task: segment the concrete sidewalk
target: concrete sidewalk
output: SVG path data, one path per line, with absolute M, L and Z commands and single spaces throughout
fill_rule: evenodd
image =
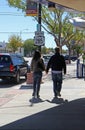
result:
M 20 86 L 19 85 L 19 89 L 15 89 L 9 90 L 5 96 L 5 100 L 6 99 L 5 102 L 2 103 L 0 107 L 0 130 L 25 130 L 85 130 L 85 83 L 84 79 L 77 79 L 75 73 L 75 65 L 73 64 L 70 65 L 69 64 L 67 70 L 68 68 L 67 74 L 64 79 L 61 94 L 62 96 L 59 98 L 54 98 L 53 92 L 52 85 L 51 75 L 44 75 L 43 80 L 43 82 L 45 83 L 41 84 L 40 97 L 40 99 L 36 98 L 32 98 L 32 87 L 29 85 L 28 85 L 25 83 Z M 7 96 L 9 97 L 7 98 L 6 98 Z

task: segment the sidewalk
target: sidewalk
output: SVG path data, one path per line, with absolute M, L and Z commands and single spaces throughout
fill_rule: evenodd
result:
M 7 101 L 0 106 L 0 130 L 46 130 L 85 130 L 85 83 L 84 79 L 77 79 L 75 73 L 75 68 L 74 64 L 70 64 L 72 65 L 68 65 L 68 71 L 63 82 L 63 85 L 61 93 L 62 96 L 59 98 L 58 99 L 53 97 L 52 82 L 50 72 L 47 76 L 45 75 L 44 74 L 43 81 L 45 83 L 41 84 L 40 97 L 40 99 L 34 98 L 32 98 L 32 87 L 29 85 L 28 85 L 25 83 L 20 86 L 19 85 L 19 89 L 13 89 L 8 92 L 8 95 L 5 95 L 5 97 L 8 96 L 10 100 Z

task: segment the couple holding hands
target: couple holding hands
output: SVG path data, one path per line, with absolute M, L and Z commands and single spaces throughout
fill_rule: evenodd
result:
M 33 73 L 33 91 L 32 96 L 35 96 L 33 97 L 37 96 L 38 99 L 40 97 L 39 93 L 40 91 L 40 87 L 42 78 L 42 74 L 44 74 L 41 72 L 45 71 L 47 75 L 48 73 L 50 68 L 51 68 L 51 72 L 53 84 L 53 88 L 54 96 L 55 97 L 61 96 L 60 91 L 61 93 L 62 84 L 62 80 L 63 76 L 62 78 L 63 73 L 66 74 L 66 63 L 64 58 L 65 57 L 60 54 L 60 49 L 61 48 L 57 47 L 55 49 L 55 54 L 50 57 L 52 58 L 50 58 L 46 67 L 45 69 L 45 67 L 43 59 L 41 57 L 41 53 L 39 51 L 35 51 L 31 62 L 31 70 Z

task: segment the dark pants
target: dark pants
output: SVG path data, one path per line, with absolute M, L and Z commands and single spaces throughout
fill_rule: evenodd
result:
M 62 73 L 57 73 L 59 74 L 52 73 L 53 86 L 54 96 L 57 96 L 57 92 L 60 92 L 62 87 Z
M 39 95 L 40 87 L 42 76 L 42 72 L 40 71 L 38 72 L 34 72 L 33 75 L 33 95 L 37 94 L 38 95 Z

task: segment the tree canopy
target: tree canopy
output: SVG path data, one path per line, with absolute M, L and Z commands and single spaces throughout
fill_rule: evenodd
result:
M 54 37 L 54 40 L 57 46 L 61 46 L 60 47 L 62 51 L 62 46 L 66 45 L 68 48 L 70 43 L 71 44 L 72 44 L 72 40 L 77 41 L 78 44 L 79 42 L 78 43 L 79 39 L 81 42 L 83 34 L 84 33 L 79 32 L 81 31 L 76 30 L 74 34 L 74 27 L 69 23 L 69 19 L 75 16 L 80 16 L 83 14 L 79 13 L 81 14 L 76 14 L 64 11 L 63 9 L 63 11 L 59 9 L 55 8 L 54 10 L 50 10 L 47 6 L 42 6 L 42 13 L 41 17 L 42 21 L 41 25 L 44 29 L 46 31 Z M 18 1 L 12 0 L 8 0 L 9 7 L 10 6 L 12 6 L 18 9 L 22 9 L 22 11 L 25 11 L 26 9 L 26 0 L 16 0 Z M 38 22 L 38 18 L 37 17 L 33 17 L 37 20 Z
M 23 44 L 25 56 L 27 56 L 28 54 L 28 56 L 32 55 L 32 52 L 38 47 L 34 46 L 34 40 L 32 39 L 28 39 L 24 41 L 24 46 Z
M 18 48 L 23 46 L 23 44 L 22 40 L 19 36 L 13 35 L 11 35 L 8 40 L 8 48 L 9 48 L 14 52 L 18 50 Z

